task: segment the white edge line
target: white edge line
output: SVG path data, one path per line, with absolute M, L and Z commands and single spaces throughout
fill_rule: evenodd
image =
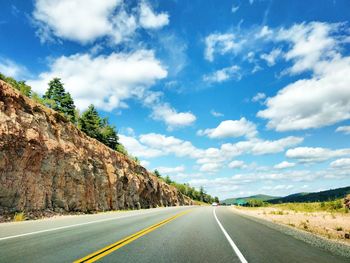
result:
M 55 231 L 63 229 L 71 228 L 79 226 L 87 225 L 95 223 L 108 221 L 121 219 L 124 218 L 147 214 L 157 212 L 159 211 L 149 211 L 147 212 L 129 215 L 122 216 L 118 217 L 103 219 L 93 221 L 82 223 L 65 226 L 54 228 L 47 229 L 38 231 L 21 234 L 10 236 L 0 238 L 0 241 L 5 240 L 26 236 L 38 234 L 48 232 Z
M 238 257 L 242 263 L 248 263 L 248 262 L 244 257 L 243 255 L 238 248 L 231 238 L 222 225 L 218 219 L 215 210 L 217 209 L 215 208 L 214 207 L 213 212 L 214 216 L 220 228 L 224 234 L 229 243 Z

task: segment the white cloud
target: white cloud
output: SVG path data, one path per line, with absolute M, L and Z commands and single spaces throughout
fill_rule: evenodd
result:
M 282 50 L 280 49 L 273 49 L 270 53 L 266 54 L 265 53 L 260 56 L 260 58 L 266 61 L 269 67 L 275 65 L 276 61 L 281 55 L 282 54 Z
M 236 13 L 240 7 L 239 5 L 235 6 L 234 4 L 231 9 L 232 14 L 233 13 Z
M 170 174 L 176 174 L 181 173 L 185 171 L 185 166 L 181 165 L 180 166 L 172 167 L 163 167 L 163 166 L 155 168 L 160 172 L 160 173 L 165 175 Z
M 191 142 L 182 140 L 171 136 L 167 136 L 160 134 L 152 133 L 140 135 L 139 139 L 142 144 L 153 149 L 156 149 L 160 151 L 165 155 L 170 153 L 175 155 L 179 157 L 183 157 L 198 158 L 201 154 L 201 150 L 197 149 Z
M 236 169 L 242 169 L 247 167 L 247 166 L 243 161 L 239 160 L 235 160 L 231 162 L 230 162 L 228 166 L 229 168 Z
M 249 121 L 244 118 L 239 119 L 241 120 L 230 120 L 222 121 L 216 128 L 210 129 L 200 130 L 196 133 L 199 135 L 206 135 L 210 138 L 218 138 L 239 137 L 244 136 L 249 137 L 253 137 L 257 134 L 256 125 L 253 123 Z
M 158 157 L 163 155 L 165 154 L 161 151 L 157 149 L 153 149 L 144 145 L 140 144 L 140 142 L 136 139 L 134 137 L 122 135 L 123 134 L 119 134 L 119 139 L 121 143 L 122 143 L 129 153 L 130 153 L 134 156 L 138 157 L 138 158 L 142 157 L 147 158 L 151 158 Z
M 345 134 L 350 134 L 350 126 L 341 126 L 337 128 L 336 131 L 337 132 L 341 132 Z
M 341 169 L 346 168 L 350 168 L 350 158 L 340 158 L 342 159 L 338 159 L 332 162 L 331 162 L 330 166 L 333 168 Z
M 268 38 L 272 37 L 274 33 L 273 30 L 272 30 L 267 26 L 263 26 L 257 34 L 256 33 L 256 38 Z
M 158 104 L 154 106 L 153 107 L 152 118 L 156 120 L 160 120 L 165 122 L 169 130 L 173 130 L 175 128 L 179 128 L 191 125 L 192 124 L 196 121 L 196 116 L 190 112 L 178 112 L 167 103 L 161 103 L 163 104 Z
M 332 158 L 348 155 L 350 155 L 350 149 L 342 149 L 332 150 L 327 148 L 315 147 L 298 147 L 293 149 L 289 149 L 286 153 L 286 157 L 294 159 L 296 159 L 301 162 L 322 162 Z
M 266 140 L 254 139 L 249 141 L 245 141 L 236 143 L 236 147 L 246 152 L 251 153 L 255 155 L 260 155 L 277 153 L 282 152 L 286 149 L 293 146 L 300 144 L 303 140 L 303 138 L 299 137 L 291 136 L 290 136 L 276 140 L 270 141 L 271 140 Z
M 141 160 L 140 163 L 141 166 L 145 167 L 149 167 L 150 163 L 150 162 L 145 160 Z
M 293 167 L 297 164 L 289 162 L 285 161 L 284 161 L 280 163 L 275 165 L 274 168 L 277 169 L 284 169 Z
M 281 39 L 292 41 L 292 49 L 286 53 L 286 59 L 292 60 L 295 64 L 288 70 L 292 73 L 298 73 L 307 70 L 312 70 L 313 76 L 309 79 L 301 79 L 281 89 L 277 95 L 266 100 L 266 109 L 258 112 L 257 116 L 268 119 L 268 128 L 276 129 L 277 131 L 300 130 L 315 128 L 331 125 L 344 120 L 350 119 L 350 82 L 350 57 L 343 57 L 337 52 L 338 38 L 331 36 L 331 33 L 336 30 L 336 25 L 332 24 L 318 23 L 296 25 L 289 30 L 285 29 L 280 31 Z
M 210 113 L 212 116 L 217 117 L 222 117 L 225 115 L 222 113 L 218 112 L 214 110 L 211 110 Z
M 258 102 L 265 99 L 266 98 L 266 94 L 264 93 L 258 92 L 260 93 L 258 93 L 252 98 L 252 102 Z
M 218 70 L 210 74 L 206 75 L 204 75 L 203 80 L 210 83 L 220 83 L 226 81 L 230 79 L 234 79 L 239 80 L 241 79 L 241 75 L 239 71 L 240 71 L 240 67 L 236 65 L 233 66 L 224 68 L 220 70 Z
M 140 5 L 140 24 L 143 28 L 152 29 L 157 29 L 169 24 L 169 17 L 167 13 L 165 13 L 155 14 L 151 7 L 144 1 L 142 1 Z
M 199 169 L 202 172 L 210 173 L 214 173 L 218 171 L 221 167 L 222 166 L 218 163 L 204 163 L 206 164 L 202 164 Z
M 47 88 L 47 84 L 53 77 L 60 77 L 65 85 L 66 90 L 70 92 L 73 97 L 78 108 L 82 110 L 86 109 L 89 104 L 94 104 L 97 108 L 110 111 L 116 108 L 126 107 L 125 100 L 133 98 L 143 100 L 149 89 L 157 80 L 167 77 L 167 71 L 155 57 L 153 51 L 145 50 L 140 50 L 132 53 L 112 53 L 108 56 L 102 55 L 94 57 L 89 54 L 77 54 L 69 56 L 62 56 L 54 60 L 49 66 L 49 71 L 40 74 L 38 79 L 28 81 L 35 91 L 43 94 Z
M 169 23 L 169 19 L 167 13 L 155 14 L 149 4 L 145 1 L 128 13 L 126 6 L 122 0 L 102 0 L 98 1 L 92 0 L 62 0 L 58 2 L 49 0 L 36 0 L 33 13 L 33 17 L 38 29 L 37 33 L 42 41 L 46 41 L 51 40 L 53 35 L 61 38 L 79 42 L 84 44 L 92 42 L 99 38 L 106 36 L 117 44 L 131 37 L 139 27 L 155 29 L 163 27 Z
M 278 33 L 277 40 L 291 42 L 293 46 L 285 55 L 286 60 L 292 60 L 294 64 L 289 71 L 294 74 L 307 70 L 313 70 L 315 66 L 319 61 L 331 58 L 336 54 L 337 46 L 337 40 L 330 35 L 338 29 L 339 24 L 330 24 L 318 22 L 312 22 L 307 24 L 297 24 L 287 29 L 282 28 Z
M 218 53 L 222 55 L 228 53 L 234 53 L 239 51 L 242 47 L 243 42 L 241 41 L 236 42 L 235 40 L 235 36 L 234 35 L 230 33 L 224 34 L 214 33 L 206 37 L 205 42 L 206 46 L 205 53 L 205 58 L 209 61 L 213 61 L 214 59 L 214 53 Z
M 20 65 L 9 59 L 3 58 L 0 57 L 0 73 L 4 74 L 6 76 L 16 78 L 20 78 L 28 74 L 28 70 L 23 66 Z
M 36 0 L 33 15 L 34 19 L 40 22 L 41 26 L 45 26 L 56 36 L 85 43 L 93 40 L 99 37 L 109 34 L 113 29 L 111 21 L 109 19 L 116 7 L 121 4 L 121 0 L 104 0 L 100 1 L 88 0 L 63 0 L 58 2 L 47 0 Z

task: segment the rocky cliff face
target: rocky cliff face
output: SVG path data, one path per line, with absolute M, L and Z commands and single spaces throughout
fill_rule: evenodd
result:
M 159 180 L 144 168 L 121 154 L 112 150 L 96 140 L 87 136 L 57 113 L 21 95 L 7 84 L 0 80 L 0 213 L 23 211 L 27 212 L 42 211 L 71 212 L 70 211 L 84 212 L 155 207 L 164 206 L 189 205 L 192 201 L 172 187 Z

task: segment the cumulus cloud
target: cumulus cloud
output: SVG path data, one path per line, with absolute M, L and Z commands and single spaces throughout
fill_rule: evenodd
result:
M 341 40 L 333 34 L 339 30 L 340 24 L 330 24 L 315 22 L 313 23 L 296 25 L 288 29 L 282 29 L 279 33 L 279 39 L 291 43 L 292 47 L 285 55 L 285 59 L 293 61 L 293 66 L 287 71 L 293 74 L 309 71 L 313 73 L 312 77 L 308 79 L 301 79 L 284 87 L 273 97 L 267 99 L 266 104 L 267 108 L 258 112 L 258 116 L 268 120 L 267 127 L 278 131 L 301 130 L 312 128 L 317 128 L 329 125 L 345 120 L 350 119 L 350 89 L 348 83 L 350 83 L 350 57 L 342 56 L 338 51 Z
M 148 4 L 144 1 L 142 1 L 140 5 L 140 25 L 145 28 L 152 29 L 157 29 L 169 24 L 169 17 L 167 13 L 165 13 L 155 14 L 149 4 Z
M 298 160 L 298 161 L 307 163 L 308 162 L 322 162 L 332 158 L 343 156 L 350 155 L 350 149 L 347 148 L 343 149 L 332 150 L 327 148 L 315 147 L 298 147 L 293 149 L 289 149 L 286 153 L 286 157 Z
M 119 140 L 132 155 L 143 158 L 151 158 L 158 157 L 164 155 L 164 153 L 158 149 L 153 149 L 151 148 L 141 144 L 138 140 L 131 136 L 127 136 L 120 134 L 119 135 Z
M 203 80 L 210 83 L 220 83 L 226 81 L 230 79 L 234 79 L 239 80 L 241 79 L 241 75 L 239 71 L 240 71 L 240 67 L 236 65 L 233 66 L 224 68 L 216 71 L 210 74 L 206 75 L 204 75 Z
M 230 120 L 222 121 L 216 128 L 210 129 L 200 130 L 196 133 L 199 135 L 205 135 L 209 137 L 209 138 L 213 138 L 218 139 L 218 138 L 239 137 L 244 136 L 249 137 L 253 137 L 257 134 L 256 125 L 253 123 L 247 120 L 244 117 L 239 120 Z
M 196 121 L 196 117 L 193 113 L 189 112 L 178 112 L 167 103 L 161 103 L 163 104 L 158 104 L 154 106 L 153 107 L 152 117 L 153 119 L 163 121 L 167 125 L 168 129 L 169 130 L 173 130 L 174 128 L 178 128 L 188 126 L 192 124 Z
M 171 174 L 176 174 L 181 173 L 185 171 L 185 166 L 181 165 L 180 166 L 172 167 L 165 167 L 163 166 L 155 168 L 162 174 L 166 174 L 164 175 Z
M 284 169 L 293 167 L 297 164 L 289 162 L 285 161 L 284 161 L 280 163 L 275 165 L 274 168 L 277 169 Z
M 346 168 L 350 168 L 350 158 L 340 158 L 342 159 L 338 159 L 332 162 L 331 162 L 330 166 L 333 168 L 341 169 Z
M 235 160 L 231 162 L 230 162 L 228 166 L 229 168 L 236 169 L 242 169 L 247 167 L 247 166 L 243 161 L 239 160 Z
M 337 132 L 341 132 L 345 134 L 350 134 L 350 126 L 341 126 L 337 128 L 336 131 Z
M 26 75 L 28 75 L 28 71 L 27 68 L 21 65 L 20 65 L 9 59 L 0 57 L 0 72 L 9 77 L 18 78 L 20 78 Z
M 214 173 L 218 171 L 221 167 L 222 166 L 218 163 L 204 163 L 206 164 L 202 164 L 199 169 L 202 172 L 210 173 Z
M 79 42 L 84 44 L 92 42 L 97 39 L 105 36 L 111 39 L 115 43 L 119 43 L 133 35 L 140 26 L 147 29 L 154 29 L 163 27 L 169 23 L 168 13 L 155 14 L 151 7 L 146 1 L 142 1 L 138 8 L 134 9 L 130 12 L 127 12 L 126 7 L 122 0 L 102 0 L 98 1 L 92 0 L 62 0 L 58 2 L 47 0 L 36 0 L 34 6 L 33 17 L 38 29 L 37 33 L 43 42 L 52 39 L 53 35 L 61 38 Z
M 214 53 L 218 53 L 222 55 L 228 53 L 234 53 L 239 51 L 242 47 L 243 42 L 241 41 L 236 42 L 235 36 L 231 33 L 223 34 L 218 33 L 214 33 L 207 36 L 205 40 L 205 46 L 206 44 L 205 53 L 205 58 L 209 61 L 213 61 L 214 59 Z
M 116 108 L 126 107 L 126 100 L 132 98 L 143 99 L 149 88 L 158 80 L 167 77 L 167 71 L 155 57 L 153 51 L 147 50 L 140 50 L 132 53 L 113 53 L 106 55 L 93 56 L 89 54 L 77 54 L 69 56 L 62 56 L 52 61 L 47 72 L 41 73 L 37 79 L 27 81 L 35 91 L 43 94 L 47 88 L 47 84 L 52 78 L 57 77 L 61 78 L 66 88 L 72 95 L 78 108 L 82 110 L 86 109 L 89 104 L 94 104 L 97 108 L 110 111 Z

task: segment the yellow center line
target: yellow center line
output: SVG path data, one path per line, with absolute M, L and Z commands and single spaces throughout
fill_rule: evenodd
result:
M 94 262 L 105 256 L 122 247 L 147 234 L 164 225 L 175 219 L 188 213 L 193 210 L 186 210 L 162 221 L 142 230 L 124 238 L 95 252 L 73 262 L 75 263 L 90 262 Z

